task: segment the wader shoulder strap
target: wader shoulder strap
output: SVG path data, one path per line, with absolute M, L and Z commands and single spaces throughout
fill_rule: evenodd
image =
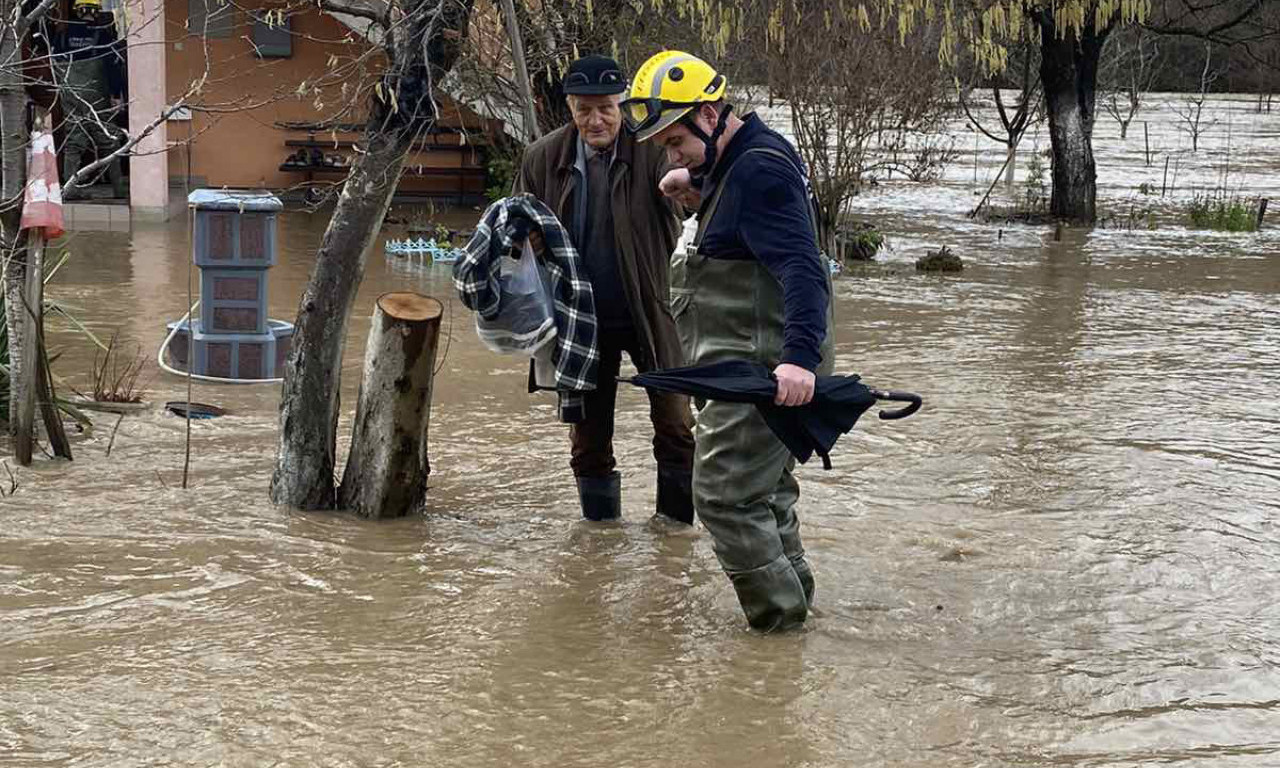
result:
M 773 156 L 783 160 L 795 168 L 794 161 L 784 152 L 771 147 L 755 147 L 747 150 L 730 165 L 713 194 L 704 214 L 700 216 L 693 244 L 695 249 L 700 248 L 705 232 L 717 211 L 721 196 L 734 170 L 740 161 L 748 155 L 756 153 Z M 821 241 L 818 231 L 818 220 L 815 196 L 809 194 L 810 217 L 815 237 L 815 242 L 821 251 Z M 804 175 L 800 168 L 796 169 L 804 182 Z

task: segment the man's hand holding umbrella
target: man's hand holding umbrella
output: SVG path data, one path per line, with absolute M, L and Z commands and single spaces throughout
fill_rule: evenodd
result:
M 902 419 L 921 408 L 922 398 L 914 393 L 873 389 L 862 383 L 857 375 L 816 376 L 805 369 L 791 364 L 781 364 L 771 373 L 765 365 L 743 359 L 729 359 L 705 365 L 655 371 L 618 379 L 642 387 L 680 393 L 703 399 L 754 404 L 770 429 L 802 464 L 815 452 L 822 458 L 825 470 L 831 468 L 829 453 L 838 438 L 851 430 L 863 412 L 878 401 L 894 401 L 910 403 L 907 407 L 892 411 L 880 411 L 879 418 L 888 420 Z
M 807 404 L 813 399 L 816 378 L 814 373 L 794 364 L 782 363 L 774 369 L 773 374 L 777 381 L 777 392 L 774 398 L 775 405 L 792 406 L 799 406 Z

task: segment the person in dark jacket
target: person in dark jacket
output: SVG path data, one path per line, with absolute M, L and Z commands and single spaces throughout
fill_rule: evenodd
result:
M 63 149 L 62 183 L 66 183 L 80 168 L 85 153 L 94 149 L 100 158 L 108 155 L 123 143 L 123 137 L 113 124 L 114 114 L 123 104 L 125 77 L 124 59 L 112 16 L 101 12 L 101 0 L 75 0 L 71 18 L 54 37 L 52 53 L 55 69 L 62 81 L 59 90 L 67 137 Z M 118 157 L 107 165 L 107 174 L 116 197 L 123 197 L 125 193 L 120 161 Z
M 623 130 L 619 104 L 628 84 L 617 62 L 604 56 L 587 56 L 572 63 L 561 82 L 573 118 L 571 123 L 543 137 L 526 150 L 513 191 L 531 193 L 550 208 L 562 222 L 585 262 L 595 299 L 599 361 L 596 389 L 586 396 L 585 419 L 571 426 L 571 467 L 577 483 L 583 517 L 593 520 L 611 520 L 621 516 L 621 485 L 613 448 L 617 376 L 624 351 L 641 372 L 683 366 L 684 361 L 669 304 L 669 266 L 684 209 L 661 193 L 657 185 L 669 168 L 660 147 L 639 144 Z M 693 524 L 694 512 L 691 494 L 693 450 L 692 417 L 687 396 L 652 391 L 649 396 L 657 472 L 657 518 Z
M 740 119 L 724 101 L 727 81 L 703 60 L 680 51 L 664 51 L 649 59 L 636 74 L 622 112 L 639 140 L 663 148 L 674 167 L 659 183 L 664 194 L 698 208 L 698 228 L 691 245 L 673 264 L 673 307 L 690 366 L 743 359 L 766 366 L 777 381 L 775 404 L 796 407 L 812 400 L 816 373 L 830 373 L 833 362 L 829 270 L 818 247 L 806 169 L 794 148 L 753 114 Z M 794 459 L 752 404 L 709 400 L 697 415 L 694 493 L 696 512 L 714 539 L 715 550 L 751 626 L 768 632 L 804 623 L 814 595 L 814 579 L 803 549 L 795 508 L 800 489 L 793 475 Z

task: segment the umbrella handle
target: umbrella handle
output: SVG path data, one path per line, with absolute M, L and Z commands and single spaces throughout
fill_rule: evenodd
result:
M 871 393 L 875 396 L 877 400 L 903 402 L 910 403 L 905 407 L 894 410 L 883 410 L 879 412 L 879 418 L 883 420 L 890 420 L 901 419 L 911 415 L 918 411 L 922 405 L 922 397 L 914 393 L 899 391 L 890 391 L 871 389 Z

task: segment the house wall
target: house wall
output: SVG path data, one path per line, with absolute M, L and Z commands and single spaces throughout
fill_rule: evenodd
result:
M 190 185 L 266 188 L 281 191 L 295 189 L 308 178 L 304 171 L 279 169 L 288 156 L 300 148 L 285 145 L 286 140 L 309 140 L 307 131 L 282 129 L 277 122 L 322 122 L 353 103 L 357 108 L 339 116 L 342 123 L 362 123 L 366 100 L 350 96 L 358 86 L 371 84 L 382 64 L 378 57 L 370 56 L 361 73 L 347 79 L 348 95 L 344 96 L 338 83 L 314 92 L 310 86 L 328 71 L 333 56 L 347 61 L 368 51 L 368 44 L 331 16 L 313 12 L 292 16 L 292 55 L 287 58 L 259 58 L 251 41 L 253 19 L 245 9 L 254 5 L 242 2 L 227 8 L 233 15 L 222 36 L 193 34 L 185 28 L 191 2 L 203 4 L 204 0 L 165 0 L 167 25 L 167 90 L 171 103 L 209 71 L 209 79 L 197 100 L 208 105 L 221 105 L 226 111 L 214 114 L 194 112 L 190 120 L 169 122 L 169 171 L 172 182 L 181 185 L 190 178 Z M 443 194 L 483 190 L 484 179 L 441 176 L 420 177 L 410 173 L 405 176 L 399 191 Z M 484 158 L 471 148 L 412 153 L 406 162 L 410 169 L 484 164 Z M 313 176 L 319 182 L 340 182 L 344 173 L 324 171 Z M 327 147 L 322 152 L 352 156 L 352 150 Z M 348 141 L 358 138 L 356 133 L 338 133 L 336 139 Z M 333 137 L 328 132 L 313 137 L 318 141 Z M 261 3 L 264 10 L 279 6 Z

